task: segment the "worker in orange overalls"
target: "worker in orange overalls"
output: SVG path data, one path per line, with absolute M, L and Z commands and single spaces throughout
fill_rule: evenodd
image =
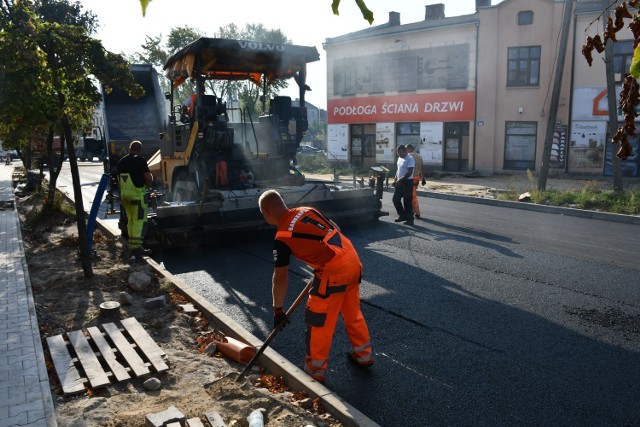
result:
M 183 114 L 188 115 L 189 120 L 193 122 L 194 113 L 197 101 L 197 94 L 193 93 L 195 94 L 192 94 L 182 102 L 182 110 Z
M 282 328 L 289 321 L 283 308 L 288 285 L 288 266 L 292 255 L 314 268 L 314 275 L 306 307 L 305 320 L 306 326 L 305 341 L 307 346 L 304 371 L 319 382 L 325 382 L 330 349 L 338 317 L 342 315 L 352 349 L 346 354 L 350 361 L 360 367 L 367 368 L 373 366 L 373 355 L 368 328 L 360 308 L 360 297 L 359 286 L 361 279 L 362 265 L 352 243 L 339 229 L 336 224 L 311 207 L 288 208 L 277 190 L 268 190 L 259 198 L 259 207 L 267 223 L 277 226 L 273 249 L 275 267 L 272 280 L 272 290 L 274 317 L 274 328 Z
M 415 218 L 420 218 L 421 214 L 419 204 L 417 193 L 417 189 L 421 181 L 423 186 L 427 183 L 423 171 L 423 162 L 422 158 L 419 154 L 414 152 L 414 148 L 412 144 L 407 144 L 406 149 L 407 153 L 414 159 L 415 165 L 413 171 L 413 179 L 412 202 L 413 212 Z

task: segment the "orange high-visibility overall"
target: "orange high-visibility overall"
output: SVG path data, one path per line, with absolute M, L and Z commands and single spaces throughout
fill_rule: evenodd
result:
M 338 317 L 342 315 L 355 360 L 362 365 L 371 365 L 373 361 L 369 331 L 360 307 L 359 285 L 361 280 L 362 265 L 351 241 L 332 225 L 326 218 L 313 208 L 301 207 L 292 209 L 280 222 L 275 238 L 288 246 L 293 255 L 314 268 L 314 276 L 305 314 L 306 331 L 305 335 L 306 353 L 304 370 L 317 381 L 324 381 L 328 364 L 330 349 Z
M 421 180 L 420 176 L 418 175 L 414 175 L 413 178 L 412 200 L 412 203 L 414 216 L 420 217 L 421 213 L 420 212 L 418 197 L 417 192 L 418 186 Z

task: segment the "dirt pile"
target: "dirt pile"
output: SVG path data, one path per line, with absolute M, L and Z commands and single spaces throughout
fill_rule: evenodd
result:
M 254 409 L 265 408 L 266 426 L 302 427 L 307 425 L 336 427 L 343 425 L 327 414 L 317 400 L 311 399 L 302 392 L 290 392 L 282 381 L 263 372 L 255 372 L 247 377 L 247 381 L 235 383 L 232 378 L 244 367 L 217 352 L 210 356 L 198 342 L 198 337 L 210 336 L 212 329 L 201 315 L 187 313 L 179 310 L 179 304 L 186 302 L 166 279 L 157 277 L 147 264 L 121 258 L 122 244 L 96 230 L 94 236 L 93 277 L 85 280 L 79 259 L 77 226 L 73 216 L 59 213 L 48 215 L 37 214 L 43 203 L 36 194 L 17 199 L 31 284 L 54 398 L 57 421 L 60 426 L 144 426 L 146 415 L 163 411 L 173 405 L 188 418 L 199 417 L 206 424 L 204 414 L 218 412 L 227 426 L 248 426 L 246 418 Z M 113 377 L 110 385 L 96 390 L 87 387 L 83 393 L 71 397 L 63 394 L 47 348 L 46 337 L 82 330 L 110 321 L 101 313 L 100 304 L 106 301 L 121 301 L 119 319 L 135 317 L 166 355 L 167 371 L 116 383 Z M 151 277 L 150 284 L 137 291 L 130 289 L 129 278 L 134 271 Z M 164 295 L 169 304 L 158 308 L 144 308 L 147 299 Z M 160 390 L 149 391 L 142 384 L 151 377 L 161 380 Z

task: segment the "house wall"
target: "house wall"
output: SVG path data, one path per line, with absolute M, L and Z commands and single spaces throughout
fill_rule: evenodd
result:
M 607 175 L 611 173 L 611 150 L 606 133 L 608 119 L 604 54 L 593 53 L 594 63 L 589 67 L 581 51 L 587 35 L 603 34 L 604 11 L 611 4 L 606 0 L 575 0 L 568 34 L 567 49 L 560 57 L 563 67 L 557 105 L 550 105 L 558 88 L 554 87 L 565 7 L 569 4 L 564 0 L 505 0 L 491 7 L 490 2 L 477 2 L 476 14 L 400 25 L 398 16 L 387 24 L 327 40 L 324 46 L 327 57 L 328 142 L 330 154 L 333 146 L 336 160 L 351 162 L 354 142 L 360 147 L 373 132 L 376 144 L 375 163 L 394 163 L 394 149 L 400 143 L 415 142 L 429 170 L 475 170 L 482 174 L 535 172 L 540 171 L 548 126 L 553 126 L 549 174 Z M 508 84 L 509 48 L 540 47 L 539 78 L 536 84 Z M 626 28 L 617 34 L 616 55 L 633 53 L 630 30 Z M 640 158 L 632 157 L 623 166 L 624 174 L 640 177 Z M 420 128 L 414 136 L 399 135 L 411 122 Z M 533 18 L 530 24 L 517 23 L 521 12 L 532 13 Z M 446 161 L 457 148 L 458 152 L 457 165 Z M 366 136 L 353 136 L 354 125 Z M 635 137 L 632 143 L 636 154 L 640 145 Z M 556 117 L 550 121 L 550 113 L 555 107 Z M 616 90 L 618 95 L 622 86 L 617 82 Z
M 505 164 L 505 135 L 507 122 L 527 122 L 536 124 L 537 132 L 535 151 L 535 171 L 540 169 L 554 80 L 554 65 L 556 61 L 565 2 L 549 0 L 538 0 L 534 2 L 521 0 L 507 0 L 493 7 L 479 9 L 479 18 L 478 95 L 477 121 L 484 124 L 477 127 L 477 154 L 475 168 L 482 173 L 502 172 L 510 169 Z M 508 87 L 507 82 L 508 48 L 541 46 L 539 84 L 526 87 Z M 567 125 L 569 117 L 571 73 L 571 55 L 566 55 L 562 80 L 562 88 L 557 109 L 557 122 Z M 532 25 L 517 25 L 518 13 L 523 11 L 533 11 L 533 21 Z M 568 53 L 573 51 L 572 37 L 570 37 Z M 570 36 L 574 32 L 570 29 Z

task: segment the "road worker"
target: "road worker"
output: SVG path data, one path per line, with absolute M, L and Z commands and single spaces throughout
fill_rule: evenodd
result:
M 299 207 L 289 209 L 278 192 L 274 190 L 268 190 L 259 197 L 259 207 L 267 223 L 277 226 L 273 249 L 275 267 L 272 279 L 272 292 L 274 316 L 274 328 L 282 328 L 289 322 L 283 308 L 288 285 L 288 268 L 291 255 L 305 262 L 315 270 L 306 306 L 305 320 L 306 328 L 305 336 L 306 352 L 304 371 L 317 381 L 324 382 L 326 375 L 331 344 L 339 315 L 342 315 L 351 346 L 347 356 L 351 362 L 360 367 L 367 368 L 373 366 L 373 355 L 368 328 L 360 307 L 359 285 L 361 280 L 362 265 L 352 243 L 340 230 L 336 224 L 311 207 Z
M 151 187 L 153 178 L 146 161 L 141 155 L 142 145 L 141 141 L 132 141 L 129 147 L 129 154 L 125 156 L 119 161 L 116 169 L 120 191 L 120 198 L 122 207 L 125 211 L 127 220 L 128 248 L 132 255 L 139 256 L 149 254 L 143 247 L 143 231 L 147 218 L 148 206 L 145 200 L 146 189 Z
M 414 146 L 411 144 L 407 144 L 406 149 L 407 153 L 414 159 L 415 165 L 413 171 L 413 179 L 412 202 L 413 212 L 415 218 L 420 218 L 421 215 L 417 193 L 417 188 L 422 180 L 422 185 L 426 185 L 426 180 L 423 173 L 423 160 L 421 156 L 414 151 Z
M 398 214 L 398 218 L 394 222 L 403 222 L 408 225 L 414 225 L 414 220 L 412 200 L 413 182 L 413 171 L 415 166 L 415 162 L 412 156 L 409 156 L 405 145 L 398 145 L 397 150 L 398 157 L 397 164 L 397 170 L 392 184 L 394 188 L 394 193 L 392 199 L 393 204 Z
M 193 121 L 195 108 L 197 101 L 197 94 L 193 93 L 182 102 L 181 107 L 183 116 L 184 117 L 180 119 L 184 122 L 186 121 L 188 116 L 188 121 Z

